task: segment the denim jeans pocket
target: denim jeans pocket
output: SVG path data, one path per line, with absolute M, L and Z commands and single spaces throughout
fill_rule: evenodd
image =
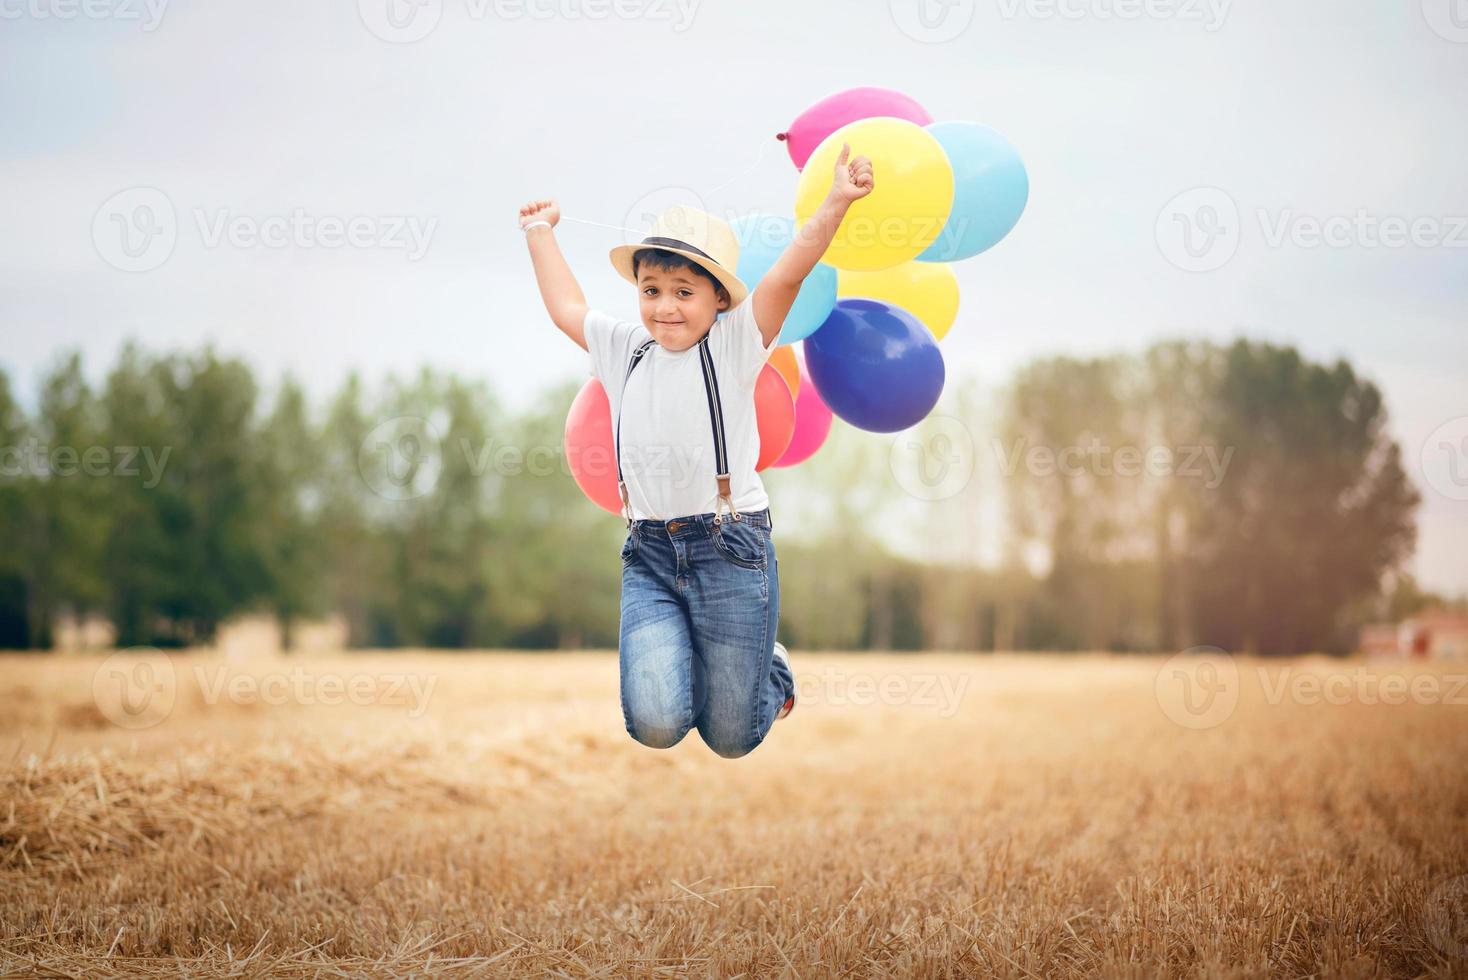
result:
M 764 528 L 746 524 L 738 521 L 730 521 L 721 524 L 719 531 L 710 531 L 710 537 L 714 548 L 724 559 L 737 566 L 753 569 L 763 569 L 767 567 L 766 532 Z
M 621 552 L 621 563 L 624 568 L 629 565 L 635 560 L 637 551 L 635 536 L 635 532 L 629 531 L 622 547 Z

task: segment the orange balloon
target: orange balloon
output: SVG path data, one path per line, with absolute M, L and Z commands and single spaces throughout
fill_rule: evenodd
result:
M 569 466 L 578 485 L 585 495 L 600 507 L 614 514 L 622 515 L 622 504 L 618 484 L 609 401 L 602 383 L 597 378 L 590 378 L 583 386 L 573 401 L 565 425 L 564 446 Z
M 778 370 L 768 362 L 763 366 L 756 383 L 755 394 L 757 421 L 760 438 L 760 448 L 756 469 L 761 470 L 769 466 L 783 454 L 790 444 L 795 429 L 795 404 L 789 385 Z
M 800 373 L 792 345 L 778 345 L 768 358 L 768 362 L 776 368 L 789 386 L 793 397 L 798 399 L 801 380 Z

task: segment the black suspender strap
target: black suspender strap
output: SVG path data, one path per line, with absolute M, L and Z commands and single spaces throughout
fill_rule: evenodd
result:
M 732 501 L 731 478 L 723 415 L 716 373 L 709 348 L 707 334 L 699 343 L 699 353 L 715 448 L 716 477 L 718 486 L 714 523 L 717 530 L 721 520 L 721 502 L 727 504 L 732 519 L 739 520 L 739 514 Z M 614 449 L 617 459 L 618 486 L 624 509 L 624 516 L 630 528 L 632 522 L 630 502 L 622 470 L 620 455 L 620 418 L 628 382 L 634 370 L 656 341 L 651 339 L 638 347 L 632 356 L 624 379 L 614 434 Z
M 727 503 L 733 518 L 737 520 L 739 516 L 732 501 L 730 468 L 721 407 L 721 401 L 716 374 L 706 335 L 699 343 L 699 348 L 715 446 L 716 478 L 718 486 L 714 523 L 719 524 L 721 511 L 719 501 Z
M 628 382 L 633 372 L 644 356 L 656 341 L 651 339 L 638 346 L 632 356 L 624 380 L 618 406 L 618 411 L 614 436 L 614 453 L 616 457 L 618 486 L 624 510 L 624 515 L 630 529 L 631 521 L 631 512 L 628 494 L 623 476 L 620 457 L 620 418 Z

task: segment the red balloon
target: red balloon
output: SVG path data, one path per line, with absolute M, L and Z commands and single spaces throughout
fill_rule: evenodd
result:
M 766 362 L 756 382 L 755 395 L 757 422 L 760 438 L 760 448 L 756 469 L 764 470 L 783 454 L 790 443 L 795 429 L 795 402 L 787 382 L 774 365 Z
M 804 461 L 816 452 L 826 440 L 832 425 L 833 414 L 821 397 L 814 384 L 807 379 L 801 386 L 796 401 L 795 427 L 789 446 L 773 465 L 777 467 L 792 466 Z M 799 369 L 803 375 L 805 371 L 804 360 L 800 358 L 798 362 Z
M 604 387 L 598 379 L 592 377 L 583 386 L 573 401 L 566 420 L 564 446 L 570 468 L 579 487 L 590 500 L 613 514 L 622 515 L 622 503 L 618 487 L 610 405 Z
M 564 436 L 564 444 L 569 466 L 580 489 L 594 503 L 613 514 L 623 514 L 618 487 L 610 406 L 603 386 L 597 378 L 591 378 L 583 386 L 573 401 L 567 417 Z M 795 428 L 795 402 L 787 382 L 774 366 L 766 362 L 756 382 L 755 401 L 760 447 L 756 470 L 764 469 L 781 456 L 790 444 Z

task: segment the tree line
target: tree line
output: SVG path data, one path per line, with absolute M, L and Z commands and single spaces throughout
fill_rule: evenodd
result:
M 1437 601 L 1400 572 L 1413 547 L 1417 495 L 1403 469 L 1378 389 L 1345 362 L 1313 364 L 1291 348 L 1240 340 L 1228 346 L 1182 340 L 1099 358 L 1050 357 L 1027 364 L 999 391 L 954 378 L 932 417 L 898 437 L 862 432 L 836 422 L 827 445 L 804 465 L 762 473 L 772 501 L 782 584 L 781 638 L 798 648 L 1172 650 L 1203 644 L 1264 653 L 1352 649 L 1360 623 Z M 588 503 L 574 484 L 561 448 L 565 413 L 579 383 L 547 389 L 527 411 L 510 412 L 487 383 L 429 369 L 370 385 L 354 374 L 318 407 L 289 375 L 266 391 L 247 364 L 209 349 L 156 354 L 128 344 L 97 387 L 87 383 L 80 353 L 64 353 L 42 377 L 33 408 L 19 405 L 6 373 L 0 383 L 0 648 L 51 649 L 62 614 L 106 616 L 120 645 L 206 645 L 231 615 L 273 612 L 287 648 L 302 620 L 338 613 L 353 647 L 616 647 L 623 522 Z

